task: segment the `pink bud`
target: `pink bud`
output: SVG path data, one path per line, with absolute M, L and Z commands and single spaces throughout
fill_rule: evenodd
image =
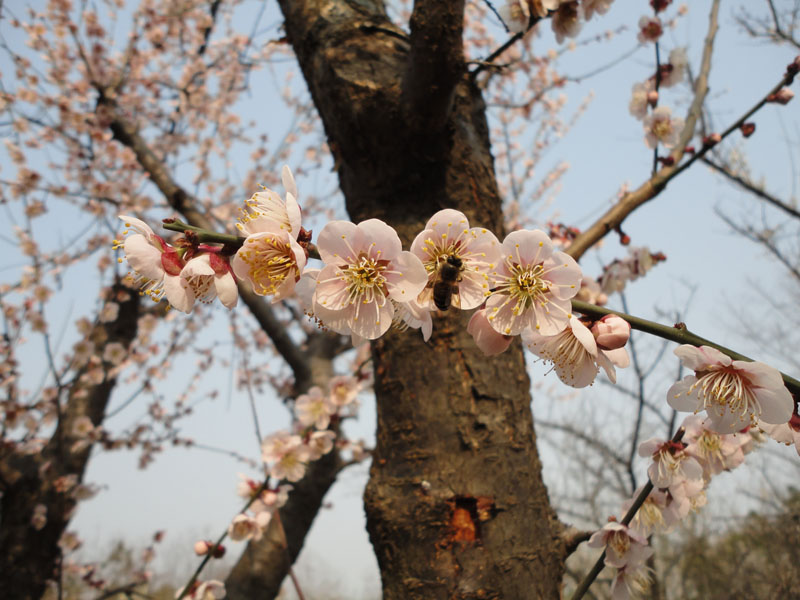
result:
M 592 325 L 591 330 L 594 337 L 599 348 L 606 350 L 612 350 L 624 347 L 628 340 L 630 335 L 630 324 L 619 316 L 611 314 L 605 316 L 601 319 Z
M 654 90 L 652 90 L 647 93 L 647 101 L 651 106 L 655 106 L 657 104 L 659 96 L 658 91 Z
M 203 556 L 207 554 L 210 546 L 206 541 L 197 541 L 194 545 L 194 550 L 195 554 L 199 556 Z
M 788 103 L 794 96 L 794 93 L 791 89 L 784 87 L 774 94 L 770 94 L 767 98 L 767 102 L 771 102 L 778 103 L 784 105 Z

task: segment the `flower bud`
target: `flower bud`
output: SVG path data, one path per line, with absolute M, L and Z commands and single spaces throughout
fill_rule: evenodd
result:
M 619 316 L 611 314 L 605 316 L 591 326 L 591 331 L 596 341 L 598 347 L 605 350 L 612 350 L 624 347 L 630 336 L 630 324 Z
M 208 542 L 200 540 L 202 541 L 197 541 L 194 545 L 194 550 L 195 554 L 199 556 L 203 556 L 207 554 L 210 546 Z
M 783 87 L 777 92 L 768 96 L 766 101 L 780 104 L 784 105 L 788 103 L 794 96 L 794 92 L 789 88 Z
M 756 128 L 755 123 L 749 122 L 741 124 L 740 129 L 742 134 L 745 138 L 750 137 L 754 133 Z
M 649 105 L 655 107 L 658 101 L 659 96 L 658 91 L 654 90 L 652 90 L 647 93 L 647 101 Z

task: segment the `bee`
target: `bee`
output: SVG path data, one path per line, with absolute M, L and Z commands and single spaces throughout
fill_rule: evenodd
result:
M 432 294 L 435 306 L 440 310 L 444 311 L 448 309 L 451 303 L 458 308 L 460 308 L 460 299 L 458 289 L 458 284 L 462 278 L 461 274 L 464 268 L 462 260 L 456 256 L 452 255 L 448 255 L 446 260 L 439 265 L 436 277 L 432 290 Z

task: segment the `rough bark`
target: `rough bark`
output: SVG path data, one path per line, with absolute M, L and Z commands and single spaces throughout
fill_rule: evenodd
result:
M 415 331 L 388 334 L 373 344 L 378 420 L 377 442 L 365 498 L 369 534 L 381 569 L 385 598 L 558 598 L 565 552 L 561 531 L 543 485 L 530 408 L 529 383 L 519 343 L 499 357 L 486 359 L 466 333 L 467 316 L 452 311 L 436 318 L 432 340 L 426 344 Z M 502 221 L 483 101 L 461 61 L 450 91 L 436 85 L 428 117 L 409 120 L 408 110 L 422 101 L 407 87 L 418 80 L 412 70 L 440 68 L 442 56 L 460 55 L 460 38 L 454 50 L 453 36 L 443 33 L 439 44 L 413 39 L 437 30 L 437 24 L 419 21 L 448 14 L 446 8 L 431 9 L 418 1 L 410 38 L 388 21 L 381 2 L 330 0 L 281 0 L 288 35 L 324 124 L 350 214 L 354 221 L 377 216 L 395 227 L 407 245 L 435 211 L 447 207 L 465 211 L 472 225 L 484 225 L 502 236 Z M 450 9 L 460 24 L 462 4 L 451 2 Z M 439 126 L 431 128 L 429 114 L 441 114 Z M 417 49 L 426 47 L 438 57 L 421 57 Z M 449 86 L 446 71 L 439 83 Z
M 116 382 L 116 377 L 106 377 L 102 383 L 94 385 L 81 380 L 82 370 L 76 373 L 74 382 L 69 388 L 67 402 L 63 405 L 55 433 L 40 453 L 22 454 L 10 446 L 0 447 L 0 478 L 3 492 L 0 501 L 0 595 L 11 600 L 38 600 L 42 597 L 48 580 L 56 580 L 61 557 L 58 542 L 67 527 L 76 503 L 70 494 L 57 489 L 59 478 L 74 475 L 81 482 L 91 451 L 91 446 L 75 451 L 72 446 L 77 439 L 72 432 L 77 418 L 88 416 L 94 425 L 102 424 L 106 406 Z M 128 348 L 136 334 L 141 298 L 137 292 L 118 284 L 111 288 L 120 307 L 117 319 L 113 322 L 96 324 L 89 335 L 102 355 L 102 346 L 116 341 Z M 36 504 L 43 504 L 47 509 L 47 521 L 43 529 L 37 530 L 30 523 Z M 107 372 L 112 365 L 104 363 Z

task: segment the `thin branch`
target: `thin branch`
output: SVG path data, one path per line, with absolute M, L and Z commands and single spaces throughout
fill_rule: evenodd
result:
M 670 155 L 672 166 L 665 166 L 634 191 L 627 194 L 589 228 L 578 236 L 567 249 L 567 253 L 577 260 L 591 247 L 608 233 L 619 227 L 627 216 L 637 208 L 659 194 L 666 186 L 669 181 L 678 174 L 695 159 L 697 155 L 683 166 L 677 166 L 683 157 L 687 143 L 693 136 L 695 126 L 708 90 L 707 80 L 710 69 L 714 38 L 717 30 L 717 18 L 720 0 L 715 0 L 712 6 L 700 72 L 695 84 L 695 97 L 686 119 L 686 125 L 675 148 Z M 767 101 L 765 97 L 756 109 Z
M 740 176 L 733 173 L 728 166 L 720 164 L 707 157 L 702 157 L 702 161 L 713 169 L 741 187 L 791 216 L 800 220 L 800 212 L 754 184 L 750 181 Z

